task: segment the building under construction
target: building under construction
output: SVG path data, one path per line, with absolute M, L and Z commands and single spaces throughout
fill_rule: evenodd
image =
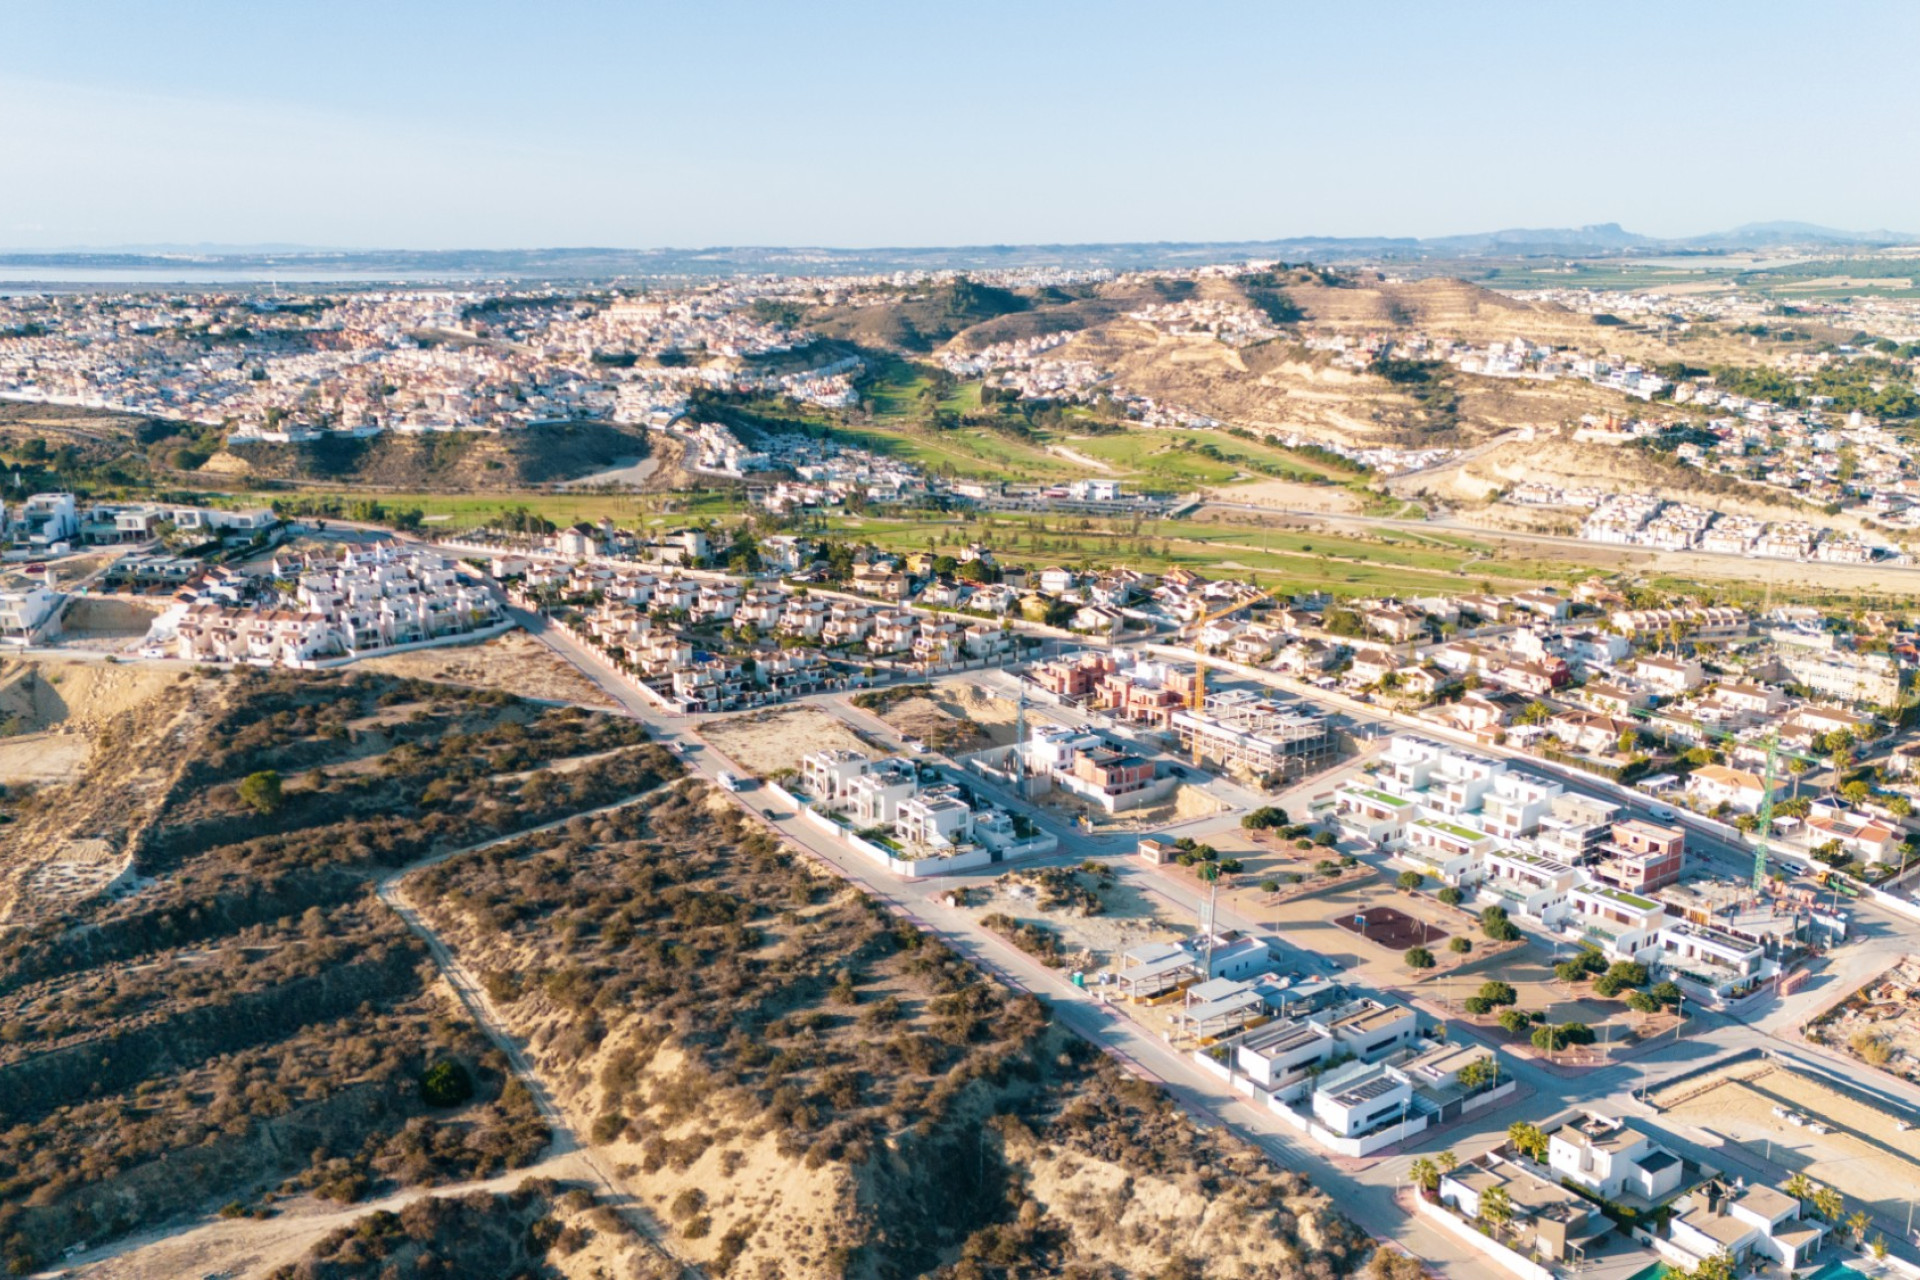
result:
M 1308 772 L 1334 751 L 1334 737 L 1325 718 L 1317 713 L 1276 703 L 1246 690 L 1232 690 L 1208 696 L 1206 710 L 1181 709 L 1170 716 L 1170 727 L 1177 733 L 1183 750 L 1197 761 L 1211 761 L 1223 767 L 1239 767 L 1257 774 Z

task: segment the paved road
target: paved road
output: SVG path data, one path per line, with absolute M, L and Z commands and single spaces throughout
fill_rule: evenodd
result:
M 1517 1119 L 1541 1121 L 1579 1105 L 1651 1119 L 1653 1111 L 1636 1100 L 1637 1093 L 1719 1057 L 1757 1047 L 1857 1076 L 1849 1063 L 1782 1034 L 1847 987 L 1841 984 L 1888 961 L 1905 946 L 1908 933 L 1893 919 L 1855 908 L 1863 939 L 1835 953 L 1834 972 L 1745 1022 L 1700 1011 L 1674 1040 L 1640 1051 L 1633 1059 L 1590 1068 L 1559 1067 L 1508 1055 L 1502 1067 L 1525 1087 L 1515 1100 L 1492 1113 L 1417 1138 L 1407 1148 L 1367 1161 L 1336 1160 L 1262 1107 L 1251 1104 L 1142 1027 L 981 926 L 969 913 L 944 906 L 939 888 L 992 877 L 993 870 L 944 879 L 936 884 L 901 880 L 788 813 L 778 813 L 771 824 L 794 844 L 1015 986 L 1045 996 L 1062 1024 L 1161 1085 L 1203 1125 L 1226 1124 L 1284 1166 L 1302 1170 L 1370 1235 L 1392 1241 L 1451 1275 L 1486 1279 L 1505 1274 L 1463 1243 L 1405 1212 L 1395 1197 L 1415 1156 L 1448 1148 L 1468 1157 L 1504 1139 L 1506 1125 Z M 521 622 L 667 741 L 685 740 L 693 728 L 685 718 L 664 716 L 591 652 L 531 614 Z M 1131 842 L 1092 838 L 1058 823 L 1064 841 L 1058 862 L 1094 854 L 1110 859 L 1122 877 L 1198 914 L 1198 889 L 1117 853 Z M 741 768 L 708 744 L 687 757 L 692 771 L 708 778 Z M 1703 1150 L 1684 1133 L 1671 1131 L 1652 1120 L 1687 1155 L 1723 1166 L 1733 1163 L 1721 1149 Z M 846 708 L 843 694 L 823 700 L 828 708 L 856 720 L 864 731 L 898 739 L 884 723 Z M 1920 1090 L 1889 1079 L 1881 1090 L 1888 1102 L 1920 1111 Z M 1271 933 L 1228 909 L 1220 910 L 1221 925 Z M 1387 987 L 1386 993 L 1411 1001 L 1431 1001 L 1428 991 Z M 1739 849 L 1714 849 L 1740 869 L 1750 855 Z M 1390 718 L 1356 703 L 1360 720 L 1389 724 Z M 763 808 L 750 790 L 737 798 L 755 815 Z M 1584 775 L 1566 779 L 1580 790 L 1592 789 Z M 1497 749 L 1536 769 L 1541 761 Z M 1320 691 L 1288 688 L 1300 697 Z

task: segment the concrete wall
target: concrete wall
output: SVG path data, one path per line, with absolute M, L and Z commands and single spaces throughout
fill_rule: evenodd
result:
M 1444 1206 L 1429 1201 L 1422 1195 L 1417 1198 L 1418 1211 L 1440 1228 L 1467 1243 L 1498 1265 L 1527 1280 L 1556 1280 L 1555 1272 L 1547 1266 L 1533 1262 L 1488 1236 Z

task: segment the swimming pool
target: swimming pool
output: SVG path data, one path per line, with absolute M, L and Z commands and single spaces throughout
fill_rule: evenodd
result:
M 1668 1276 L 1674 1273 L 1675 1269 L 1665 1262 L 1657 1262 L 1632 1275 L 1628 1280 L 1664 1280 Z
M 1870 1280 L 1867 1276 L 1841 1262 L 1837 1261 L 1829 1264 L 1808 1278 L 1808 1280 Z

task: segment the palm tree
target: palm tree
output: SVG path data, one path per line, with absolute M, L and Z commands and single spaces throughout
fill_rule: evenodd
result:
M 1831 1223 L 1839 1225 L 1844 1209 L 1844 1199 L 1834 1188 L 1822 1186 L 1817 1189 L 1812 1198 L 1813 1205 L 1817 1213 Z
M 1423 1156 L 1414 1160 L 1409 1167 L 1409 1175 L 1412 1180 L 1422 1191 L 1430 1194 L 1438 1190 L 1441 1172 L 1435 1161 Z
M 1478 1216 L 1492 1226 L 1497 1237 L 1502 1227 L 1513 1218 L 1513 1206 L 1509 1194 L 1503 1186 L 1492 1186 L 1479 1196 Z
M 1808 1179 L 1804 1173 L 1795 1173 L 1784 1186 L 1785 1193 L 1799 1201 L 1805 1202 L 1811 1199 L 1815 1191 L 1814 1184 Z
M 1869 1215 L 1862 1210 L 1857 1210 L 1848 1217 L 1845 1224 L 1852 1237 L 1857 1241 L 1864 1241 L 1866 1232 L 1871 1222 Z
M 1451 1172 L 1458 1167 L 1459 1163 L 1458 1157 L 1450 1150 L 1443 1150 L 1436 1158 L 1436 1163 L 1443 1172 Z

